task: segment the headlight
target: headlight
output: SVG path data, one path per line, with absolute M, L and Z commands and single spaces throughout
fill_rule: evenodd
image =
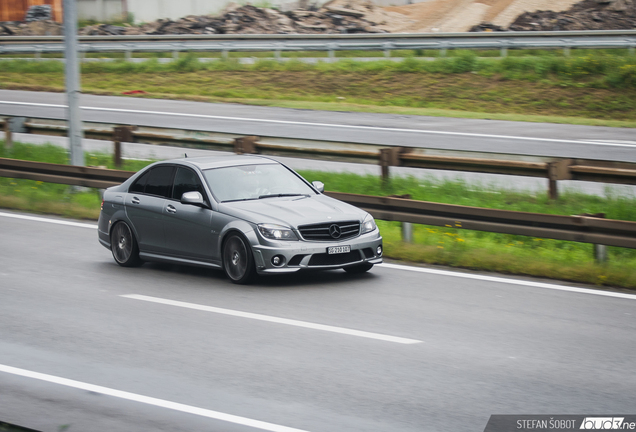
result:
M 362 234 L 364 234 L 372 231 L 376 229 L 376 224 L 373 217 L 369 214 L 365 217 L 365 218 L 362 224 L 361 233 Z
M 258 227 L 260 233 L 266 238 L 272 240 L 298 240 L 298 239 L 294 232 L 289 228 L 282 226 L 271 224 L 259 224 Z

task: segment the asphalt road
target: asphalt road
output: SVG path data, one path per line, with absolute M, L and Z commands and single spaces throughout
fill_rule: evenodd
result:
M 124 97 L 81 95 L 82 120 L 211 131 L 252 135 L 329 140 L 347 142 L 421 147 L 450 150 L 458 150 L 540 156 L 580 158 L 636 162 L 636 136 L 634 129 L 533 123 L 365 113 L 316 111 L 227 104 L 215 104 L 184 101 L 154 100 Z M 0 115 L 40 117 L 66 119 L 65 93 L 54 93 L 0 90 Z
M 546 124 L 417 116 L 316 111 L 224 104 L 83 95 L 81 100 L 83 120 L 214 131 L 230 133 L 279 136 L 404 146 L 420 146 L 446 150 L 463 150 L 538 156 L 552 156 L 636 162 L 636 134 L 633 129 Z M 502 189 L 513 189 L 525 191 L 545 191 L 548 187 L 547 179 L 502 175 L 392 167 L 391 175 L 412 176 L 421 178 L 460 179 L 476 188 L 486 185 Z M 65 119 L 65 94 L 53 93 L 0 90 L 0 115 L 26 116 Z M 295 169 L 379 175 L 379 166 L 281 157 L 280 161 Z M 632 185 L 609 185 L 593 182 L 559 181 L 560 191 L 569 190 L 604 196 L 608 194 L 632 196 L 636 191 Z M 184 148 L 125 143 L 123 147 L 123 157 L 161 159 L 183 157 Z M 36 144 L 49 143 L 68 147 L 68 141 L 62 137 L 16 134 L 15 139 Z M 111 142 L 84 139 L 83 146 L 86 151 L 113 152 Z M 187 149 L 188 157 L 204 155 L 210 151 L 196 149 Z
M 354 277 L 341 271 L 264 278 L 251 286 L 234 286 L 218 271 L 152 264 L 132 269 L 117 267 L 108 250 L 99 245 L 94 222 L 51 223 L 52 218 L 23 219 L 19 213 L 0 212 L 0 420 L 46 432 L 68 425 L 67 431 L 253 431 L 257 430 L 330 432 L 482 431 L 491 414 L 566 414 L 633 413 L 636 376 L 632 371 L 636 350 L 636 296 L 539 281 L 389 265 L 376 266 L 370 273 Z

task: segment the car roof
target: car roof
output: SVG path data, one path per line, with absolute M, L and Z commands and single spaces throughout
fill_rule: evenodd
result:
M 272 159 L 266 157 L 251 155 L 244 155 L 229 154 L 225 155 L 221 155 L 186 158 L 175 159 L 167 161 L 163 161 L 164 163 L 175 162 L 181 162 L 197 166 L 201 170 L 224 167 L 244 165 L 269 164 L 278 164 L 278 162 Z

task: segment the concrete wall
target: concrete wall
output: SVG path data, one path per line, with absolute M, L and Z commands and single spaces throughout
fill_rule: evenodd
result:
M 100 22 L 119 21 L 123 19 L 123 15 L 125 4 L 122 0 L 77 0 L 77 10 L 78 18 L 82 20 L 95 20 Z
M 135 23 L 146 22 L 168 18 L 174 20 L 189 15 L 205 15 L 219 12 L 228 4 L 228 0 L 127 0 L 129 12 L 133 14 Z

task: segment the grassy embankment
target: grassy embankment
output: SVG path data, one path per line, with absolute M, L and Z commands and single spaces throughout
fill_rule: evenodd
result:
M 333 63 L 306 64 L 296 60 L 280 63 L 270 59 L 259 60 L 255 65 L 242 65 L 232 59 L 201 63 L 192 55 L 164 65 L 153 59 L 143 63 L 113 62 L 92 62 L 82 64 L 82 89 L 84 93 L 119 95 L 126 91 L 139 90 L 146 92 L 142 97 L 183 99 L 214 102 L 232 102 L 311 109 L 378 112 L 598 125 L 636 127 L 636 56 L 599 53 L 566 58 L 554 55 L 498 58 L 478 57 L 473 52 L 461 52 L 456 56 L 432 60 L 420 60 L 410 57 L 398 62 L 384 60 L 365 62 L 346 59 Z M 63 64 L 53 61 L 14 60 L 0 62 L 0 88 L 54 91 L 64 91 Z
M 400 223 L 377 221 L 384 237 L 386 257 L 402 260 L 513 274 L 539 276 L 615 287 L 636 288 L 636 250 L 608 247 L 609 261 L 600 265 L 593 260 L 593 245 L 570 242 L 463 230 L 452 227 L 414 226 L 414 243 L 408 244 L 401 242 Z M 442 181 L 411 178 L 393 178 L 389 184 L 384 186 L 377 176 L 301 171 L 306 179 L 326 181 L 328 190 L 373 195 L 410 194 L 414 199 L 474 206 L 566 215 L 572 214 L 605 212 L 608 218 L 636 221 L 636 197 L 617 196 L 609 192 L 605 198 L 564 191 L 556 202 L 550 201 L 545 193 L 511 191 L 492 185 L 469 185 L 462 181 Z M 37 213 L 57 214 L 77 218 L 97 219 L 101 196 L 97 190 L 73 193 L 68 186 L 24 180 L 0 178 L 0 207 L 25 210 Z M 68 156 L 65 150 L 54 146 L 35 146 L 16 143 L 10 152 L 0 145 L 0 156 L 65 164 Z M 104 154 L 87 154 L 87 164 L 112 167 L 112 156 Z M 135 171 L 149 163 L 143 161 L 126 161 L 124 169 Z
M 152 59 L 145 63 L 89 63 L 82 66 L 83 93 L 116 94 L 131 90 L 144 90 L 144 97 L 244 103 L 299 108 L 378 112 L 632 127 L 636 127 L 636 58 L 604 52 L 566 58 L 553 55 L 491 59 L 464 52 L 448 58 L 429 61 L 408 58 L 400 63 L 382 61 L 366 63 L 347 60 L 311 66 L 294 60 L 284 63 L 264 59 L 251 66 L 241 65 L 231 59 L 201 64 L 190 55 L 164 65 Z M 636 251 L 609 247 L 609 262 L 604 264 L 595 263 L 592 256 L 592 245 L 416 225 L 414 230 L 415 244 L 405 244 L 400 241 L 399 224 L 380 221 L 388 256 L 405 260 L 516 274 L 540 276 L 610 286 L 636 288 Z M 606 213 L 608 218 L 635 220 L 636 198 L 612 195 L 601 198 L 566 192 L 555 202 L 550 202 L 543 193 L 513 192 L 495 186 L 396 178 L 384 188 L 378 178 L 303 172 L 307 179 L 327 179 L 328 190 L 378 195 L 409 194 L 415 199 L 477 206 L 559 214 Z M 98 192 L 70 194 L 65 186 L 0 178 L 0 206 L 84 218 L 96 218 L 99 206 Z M 0 88 L 57 91 L 64 88 L 63 66 L 57 62 L 2 61 L 0 65 Z M 2 156 L 65 163 L 67 155 L 58 149 L 16 145 L 10 155 L 3 148 Z M 91 165 L 110 165 L 110 155 L 89 155 L 86 162 Z M 125 169 L 136 170 L 144 164 L 129 162 Z

